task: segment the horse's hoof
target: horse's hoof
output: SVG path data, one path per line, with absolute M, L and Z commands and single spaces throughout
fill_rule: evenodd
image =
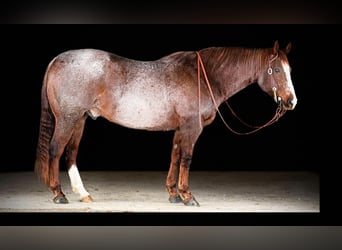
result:
M 186 202 L 184 200 L 184 205 L 189 206 L 195 206 L 199 207 L 200 205 L 195 198 L 195 197 L 192 196 L 190 200 Z
M 175 196 L 177 197 L 169 197 L 170 204 L 171 203 L 181 203 L 182 201 L 181 197 L 179 196 Z
M 65 204 L 69 203 L 67 199 L 65 198 L 67 197 L 61 196 L 56 196 L 53 200 L 54 203 L 59 204 Z
M 89 195 L 80 199 L 81 202 L 90 203 L 94 202 L 93 201 L 92 197 Z

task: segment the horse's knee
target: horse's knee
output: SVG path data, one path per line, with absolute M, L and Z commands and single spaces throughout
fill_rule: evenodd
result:
M 188 154 L 184 156 L 181 158 L 181 166 L 183 166 L 187 168 L 189 168 L 192 160 L 192 155 Z

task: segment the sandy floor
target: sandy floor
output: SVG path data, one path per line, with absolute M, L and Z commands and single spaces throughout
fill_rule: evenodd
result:
M 79 202 L 79 195 L 72 192 L 69 179 L 66 172 L 61 172 L 62 188 L 68 199 L 69 204 L 53 204 L 52 199 L 52 193 L 38 181 L 33 172 L 0 173 L 0 212 L 183 212 L 310 212 L 320 212 L 319 174 L 310 172 L 199 172 L 190 172 L 190 188 L 201 207 L 191 207 L 180 204 L 173 204 L 169 203 L 165 185 L 166 172 L 87 172 L 80 173 L 85 187 L 94 199 L 94 203 L 87 203 Z

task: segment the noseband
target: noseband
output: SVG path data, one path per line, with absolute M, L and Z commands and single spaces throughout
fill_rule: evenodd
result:
M 267 122 L 263 125 L 258 126 L 250 125 L 245 122 L 237 116 L 230 106 L 227 100 L 225 101 L 228 107 L 234 116 L 242 123 L 246 126 L 255 129 L 248 132 L 239 132 L 232 129 L 227 123 L 223 117 L 215 100 L 212 89 L 209 82 L 203 63 L 200 55 L 198 51 L 196 51 L 197 56 L 198 72 L 198 103 L 199 123 L 201 128 L 202 126 L 201 122 L 200 107 L 200 78 L 201 68 L 203 73 L 208 89 L 216 110 L 226 127 L 232 132 L 239 135 L 244 135 L 251 134 L 263 128 L 272 124 L 278 120 L 282 116 L 286 113 L 286 109 L 283 109 L 282 104 L 281 98 L 277 94 L 277 89 L 274 83 L 272 89 L 274 94 L 274 98 L 278 106 L 273 117 Z M 271 67 L 271 63 L 278 57 L 278 53 L 273 59 L 269 61 L 269 66 L 267 70 L 269 75 L 273 75 L 273 71 Z M 276 82 L 273 76 L 273 82 Z

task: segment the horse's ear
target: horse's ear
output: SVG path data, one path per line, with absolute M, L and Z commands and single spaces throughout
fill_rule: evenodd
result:
M 272 52 L 272 53 L 269 58 L 270 61 L 272 61 L 278 56 L 279 46 L 278 40 L 276 40 L 273 47 Z
M 278 40 L 276 40 L 273 47 L 273 54 L 276 55 L 278 53 L 279 49 L 279 45 Z
M 285 53 L 288 54 L 290 51 L 292 47 L 292 46 L 291 42 L 289 42 L 285 49 Z

